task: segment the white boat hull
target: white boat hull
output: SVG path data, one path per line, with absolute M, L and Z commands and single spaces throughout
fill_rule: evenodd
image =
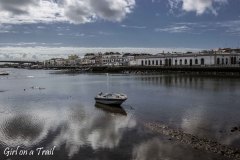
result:
M 4 76 L 9 75 L 9 73 L 0 73 L 0 76 Z
M 95 98 L 96 103 L 104 104 L 109 105 L 121 105 L 126 99 L 127 101 L 127 96 L 125 94 L 115 93 L 107 93 L 103 94 L 101 91 Z
M 120 105 L 127 99 L 121 100 L 123 99 L 119 100 L 115 100 L 105 99 L 101 99 L 95 98 L 97 104 L 98 103 L 110 105 Z

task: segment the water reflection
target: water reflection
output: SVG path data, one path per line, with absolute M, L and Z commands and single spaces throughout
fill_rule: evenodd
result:
M 96 102 L 95 107 L 103 110 L 110 113 L 118 114 L 125 115 L 126 117 L 127 113 L 121 106 L 116 106 L 106 105 L 98 103 L 97 104 Z
M 202 137 L 214 140 L 226 145 L 232 145 L 236 147 L 240 146 L 239 142 L 240 138 L 240 134 L 238 132 L 236 133 L 231 133 L 231 128 L 236 125 L 238 126 L 238 125 L 228 121 L 221 121 L 222 116 L 217 119 L 215 119 L 214 114 L 218 112 L 209 112 L 209 109 L 205 107 L 201 106 L 200 107 L 192 108 L 185 111 L 185 113 L 182 118 L 181 127 L 184 131 L 184 132 L 188 133 Z M 234 113 L 231 115 L 237 114 L 239 113 Z
M 33 147 L 41 145 L 52 147 L 55 144 L 60 152 L 68 156 L 61 159 L 90 159 L 98 154 L 103 155 L 102 150 L 107 151 L 106 156 L 102 159 L 115 159 L 109 155 L 119 154 L 122 159 L 131 159 L 132 155 L 132 149 L 136 146 L 133 154 L 135 159 L 146 159 L 148 156 L 143 155 L 153 155 L 158 158 L 165 157 L 165 159 L 179 159 L 170 154 L 179 151 L 191 156 L 191 152 L 183 152 L 189 148 L 181 149 L 173 144 L 165 141 L 153 139 L 145 136 L 153 132 L 143 129 L 138 129 L 139 125 L 136 121 L 136 117 L 142 120 L 153 121 L 159 121 L 173 128 L 177 127 L 188 133 L 209 138 L 216 139 L 221 143 L 231 145 L 235 145 L 239 142 L 240 136 L 239 131 L 232 133 L 230 131 L 232 127 L 239 126 L 240 119 L 239 110 L 240 83 L 239 79 L 216 78 L 195 76 L 164 74 L 160 75 L 126 76 L 118 75 L 109 77 L 109 84 L 112 91 L 127 93 L 129 98 L 123 106 L 125 108 L 111 108 L 104 106 L 94 105 L 94 96 L 100 91 L 106 90 L 106 75 L 94 75 L 80 74 L 76 76 L 49 74 L 49 71 L 14 70 L 8 79 L 1 79 L 0 88 L 0 147 L 22 145 L 26 147 Z M 36 90 L 28 89 L 24 92 L 24 88 L 29 88 L 32 86 L 40 86 L 46 88 L 45 90 Z M 81 157 L 87 151 L 93 157 Z M 161 153 L 150 153 L 155 147 Z M 133 106 L 134 110 L 131 110 L 129 106 Z M 2 158 L 0 154 L 0 159 L 4 159 L 7 157 Z M 52 159 L 59 159 L 57 156 Z M 35 76 L 30 79 L 29 76 Z M 133 115 L 130 111 L 134 112 L 134 117 Z M 163 149 L 166 147 L 168 151 Z
M 135 79 L 142 82 L 145 85 L 161 85 L 167 87 L 181 87 L 199 89 L 212 89 L 215 91 L 221 91 L 226 89 L 229 90 L 234 91 L 236 90 L 236 86 L 240 86 L 237 78 L 232 78 L 228 79 L 223 77 L 209 77 L 199 76 L 195 75 L 195 76 L 190 75 L 172 74 L 164 74 L 162 75 L 140 76 L 136 76 Z M 227 83 L 223 85 L 222 85 L 226 80 L 231 83 Z
M 35 122 L 31 116 L 27 115 L 17 115 L 14 117 L 9 119 L 4 126 L 3 130 L 5 135 L 8 136 L 9 139 L 14 139 L 21 138 L 28 139 L 31 141 L 35 139 L 39 136 L 39 135 L 42 130 L 42 124 L 38 122 Z
M 162 140 L 158 138 L 153 138 L 143 143 L 141 143 L 134 148 L 133 151 L 132 155 L 134 160 L 150 160 L 148 159 L 155 160 L 193 160 L 212 159 L 213 155 L 209 153 L 202 154 L 202 153 L 187 146 L 186 146 L 172 142 L 173 141 Z M 223 158 L 216 155 L 215 154 L 214 157 L 219 160 Z
M 16 146 L 21 145 L 30 147 L 31 146 L 38 143 L 42 140 L 44 136 L 42 134 L 44 126 L 44 125 L 45 124 L 35 117 L 31 115 L 25 114 L 21 114 L 21 112 L 18 116 L 18 114 L 9 115 L 5 116 L 6 115 L 1 116 L 0 127 L 0 144 L 7 146 Z
M 90 146 L 94 151 L 103 148 L 107 148 L 112 149 L 118 146 L 126 129 L 129 128 L 134 128 L 136 125 L 136 121 L 131 116 L 127 116 L 125 111 L 122 109 L 114 109 L 118 114 L 112 114 L 111 112 L 100 109 L 89 110 L 82 106 L 77 107 L 63 108 L 59 109 L 54 107 L 47 110 L 35 109 L 31 110 L 29 114 L 13 114 L 9 116 L 3 116 L 0 122 L 1 129 L 0 132 L 1 144 L 7 146 L 17 146 L 19 145 L 27 147 L 32 147 L 33 145 L 37 145 L 44 141 L 47 141 L 47 147 L 56 146 L 59 148 L 64 145 L 66 150 L 70 158 L 79 152 L 80 148 L 84 146 Z M 49 135 L 54 133 L 54 137 L 50 142 Z

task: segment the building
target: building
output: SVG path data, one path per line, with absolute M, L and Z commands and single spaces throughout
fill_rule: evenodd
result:
M 78 55 L 69 55 L 67 61 L 67 65 L 70 66 L 76 66 L 80 64 L 80 60 Z
M 129 66 L 131 62 L 132 65 L 132 61 L 133 63 L 135 61 L 135 57 L 134 54 L 128 53 L 126 53 L 122 55 L 122 64 L 125 66 Z
M 44 66 L 63 66 L 67 64 L 66 60 L 63 58 L 53 58 L 49 60 L 45 60 L 44 62 Z
M 81 60 L 81 64 L 84 65 L 101 65 L 102 55 L 101 53 L 93 54 L 95 53 L 88 53 L 86 54 L 85 54 L 83 58 Z
M 225 51 L 218 49 L 220 50 L 214 51 L 204 51 L 197 53 L 188 52 L 186 53 L 161 53 L 156 55 L 150 56 L 140 56 L 136 58 L 136 64 L 142 66 L 211 66 L 215 65 L 220 66 L 233 66 L 240 65 L 240 51 L 232 49 L 232 50 Z
M 122 66 L 123 64 L 123 60 L 122 55 L 118 52 L 107 52 L 103 54 L 102 57 L 102 65 L 109 66 Z
M 90 59 L 95 57 L 96 55 L 93 53 L 86 53 L 84 56 L 85 59 Z

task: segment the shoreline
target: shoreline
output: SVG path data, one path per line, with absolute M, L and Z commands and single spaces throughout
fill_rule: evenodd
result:
M 169 140 L 174 140 L 180 143 L 188 145 L 197 150 L 201 150 L 204 151 L 204 150 L 210 153 L 213 153 L 224 156 L 224 157 L 231 158 L 238 160 L 240 159 L 240 152 L 239 148 L 234 147 L 221 144 L 217 142 L 207 138 L 201 138 L 197 136 L 190 134 L 186 133 L 179 129 L 175 129 L 171 128 L 168 126 L 159 122 L 142 122 L 144 126 L 153 132 L 154 132 L 160 135 L 168 136 L 169 138 Z
M 228 77 L 240 77 L 240 66 L 187 66 L 182 66 L 184 67 L 174 66 L 169 67 L 165 66 L 150 66 L 146 67 L 142 66 L 130 66 L 132 67 L 126 66 L 74 66 L 64 67 L 60 66 L 62 67 L 56 67 L 34 68 L 14 68 L 17 69 L 38 70 L 50 70 L 55 71 L 57 72 L 53 74 L 71 74 L 92 73 L 109 73 L 116 74 L 137 75 L 152 75 L 165 73 L 172 74 L 181 75 L 202 76 L 207 76 Z M 9 67 L 7 68 L 11 68 L 13 67 Z
M 204 76 L 211 76 L 232 77 L 240 77 L 240 67 L 236 66 L 228 67 L 208 66 L 201 67 L 201 66 L 195 67 L 197 66 L 187 66 L 182 67 L 174 66 L 170 67 L 164 66 L 165 67 L 153 66 L 149 67 L 137 66 L 130 66 L 132 67 L 126 66 L 92 66 L 88 67 L 59 67 L 43 68 L 47 70 L 52 70 L 59 71 L 63 73 L 108 73 L 138 75 L 146 75 L 153 74 L 166 73 L 183 75 Z

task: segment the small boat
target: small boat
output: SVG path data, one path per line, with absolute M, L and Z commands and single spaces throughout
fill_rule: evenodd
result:
M 6 72 L 0 72 L 0 76 L 5 76 L 10 74 Z
M 126 99 L 127 101 L 127 95 L 119 93 L 104 93 L 100 92 L 95 98 L 96 103 L 99 103 L 109 105 L 121 105 Z

